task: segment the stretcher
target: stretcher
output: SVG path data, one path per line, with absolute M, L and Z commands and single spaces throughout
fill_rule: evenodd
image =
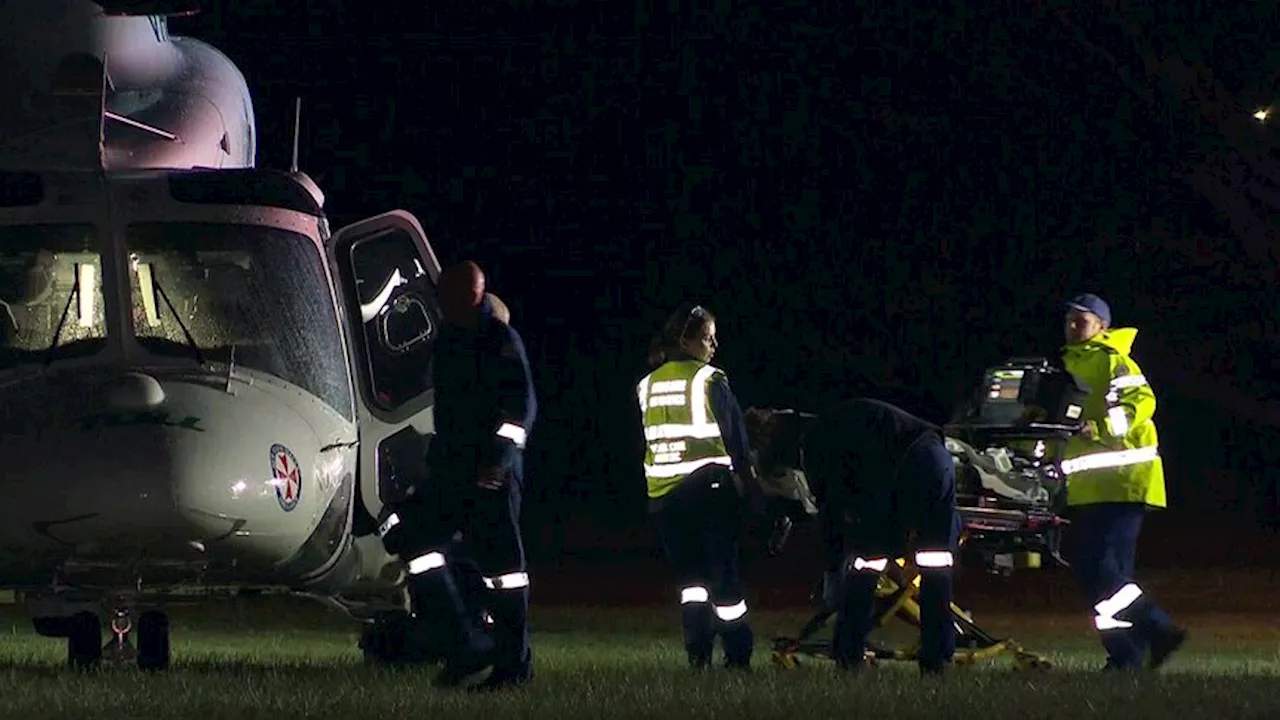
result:
M 1016 670 L 1041 670 L 1053 667 L 1048 658 L 1029 650 L 1012 638 L 998 638 L 988 633 L 975 623 L 971 614 L 953 603 L 950 609 L 956 629 L 956 650 L 952 663 L 966 665 L 1004 655 L 1011 655 Z M 876 592 L 876 625 L 881 627 L 893 620 L 899 620 L 918 630 L 920 621 L 920 609 L 918 598 L 920 577 L 918 571 L 905 558 L 900 558 L 881 574 Z M 802 664 L 802 657 L 831 661 L 832 640 L 818 636 L 835 614 L 833 610 L 823 607 L 807 621 L 796 637 L 776 637 L 773 642 L 772 662 L 785 669 L 794 669 Z M 872 663 L 880 661 L 915 661 L 918 645 L 897 649 L 869 638 L 867 646 L 867 660 Z M 814 593 L 820 599 L 822 591 L 820 582 Z
M 1016 570 L 1041 568 L 1048 564 L 1066 567 L 1060 553 L 1061 533 L 1067 522 L 1051 509 L 1057 494 L 1028 496 L 1009 483 L 1011 473 L 1001 473 L 1005 482 L 998 483 L 978 475 L 980 486 L 971 485 L 975 473 L 971 447 L 948 438 L 948 446 L 956 459 L 962 480 L 957 509 L 963 524 L 959 557 L 982 565 L 988 572 L 1006 575 Z M 1051 668 L 1048 658 L 1029 650 L 1012 638 L 997 638 L 977 625 L 970 613 L 953 603 L 950 609 L 956 629 L 957 650 L 952 662 L 962 665 L 1010 654 L 1016 670 Z M 896 620 L 918 629 L 920 620 L 919 592 L 920 574 L 908 558 L 899 558 L 881 574 L 876 591 L 875 615 L 877 628 Z M 784 668 L 797 668 L 802 656 L 831 660 L 831 640 L 819 636 L 835 612 L 823 606 L 807 621 L 796 637 L 776 637 L 773 644 L 773 662 Z M 868 660 L 915 660 L 917 647 L 895 649 L 880 643 L 868 642 Z M 820 603 L 822 589 L 820 581 L 811 597 Z
M 991 573 L 1006 575 L 1016 570 L 1068 566 L 1060 553 L 1062 534 L 1068 522 L 1060 515 L 1065 509 L 1066 482 L 1060 463 L 1067 439 L 1080 430 L 1079 416 L 1085 391 L 1069 375 L 1040 358 L 1015 359 L 987 370 L 972 403 L 964 405 L 944 430 L 945 444 L 956 466 L 957 510 L 962 522 L 960 564 L 978 564 Z M 997 638 L 978 626 L 969 612 L 952 603 L 950 612 L 957 631 L 956 664 L 969 664 L 1003 655 L 1012 655 L 1015 669 L 1047 669 L 1051 662 L 1011 638 Z M 919 570 L 906 558 L 899 558 L 882 573 L 876 591 L 876 628 L 898 620 L 919 631 Z M 831 641 L 819 635 L 835 613 L 822 606 L 795 635 L 774 638 L 773 661 L 785 669 L 800 666 L 802 657 L 831 660 Z M 802 471 L 772 468 L 771 475 L 788 479 L 774 494 L 792 501 L 807 493 Z M 875 641 L 874 632 L 867 649 L 868 661 L 915 659 L 918 647 L 895 648 Z M 790 526 L 779 541 L 771 543 L 771 553 L 780 552 Z M 821 582 L 812 596 L 821 606 Z M 812 515 L 811 502 L 806 502 L 805 512 Z

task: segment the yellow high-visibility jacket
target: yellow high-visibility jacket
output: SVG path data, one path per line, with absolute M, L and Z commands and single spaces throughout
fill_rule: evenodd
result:
M 1064 367 L 1090 389 L 1081 418 L 1095 429 L 1095 438 L 1073 437 L 1068 443 L 1062 468 L 1067 477 L 1067 501 L 1069 506 L 1119 502 L 1141 503 L 1162 509 L 1167 505 L 1162 461 L 1159 455 L 1157 430 L 1153 418 L 1156 408 L 1156 398 L 1140 367 L 1129 355 L 1138 331 L 1133 328 L 1117 328 L 1106 331 L 1083 343 L 1068 345 L 1063 348 Z

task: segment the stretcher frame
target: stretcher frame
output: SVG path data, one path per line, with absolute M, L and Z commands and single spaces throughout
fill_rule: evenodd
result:
M 1044 656 L 1029 650 L 1011 638 L 1000 639 L 986 632 L 974 622 L 971 614 L 952 603 L 949 610 L 956 627 L 956 650 L 952 660 L 955 665 L 969 665 L 1003 655 L 1012 655 L 1014 669 L 1019 671 L 1052 669 L 1052 662 Z M 905 558 L 899 558 L 881 573 L 876 590 L 875 627 L 881 627 L 890 620 L 898 619 L 918 629 L 920 624 L 919 590 L 920 586 L 920 571 Z M 772 662 L 784 669 L 796 669 L 802 665 L 801 656 L 822 660 L 832 660 L 832 640 L 815 638 L 837 611 L 823 607 L 809 619 L 796 637 L 779 636 L 773 640 Z M 872 664 L 882 661 L 915 661 L 919 649 L 918 643 L 904 649 L 896 649 L 868 640 L 865 660 Z

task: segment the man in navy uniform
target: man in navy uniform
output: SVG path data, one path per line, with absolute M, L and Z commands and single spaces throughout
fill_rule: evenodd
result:
M 922 673 L 941 673 L 955 652 L 955 630 L 950 612 L 954 555 L 958 548 L 960 521 L 955 506 L 955 467 L 939 427 L 885 402 L 861 398 L 842 402 L 819 416 L 804 433 L 801 462 L 816 501 L 825 549 L 824 602 L 838 611 L 832 655 L 840 667 L 853 670 L 862 667 L 867 638 L 874 626 L 874 596 L 879 576 L 893 559 L 913 550 L 915 563 L 920 572 L 921 644 L 917 660 Z
M 519 519 L 525 487 L 522 453 L 536 416 L 536 398 L 525 348 L 518 332 L 494 316 L 494 302 L 486 295 L 484 274 L 475 263 L 467 261 L 446 269 L 439 277 L 438 294 L 444 322 L 433 365 L 435 435 L 426 454 L 429 473 L 400 513 L 412 537 L 398 553 L 407 561 L 413 614 L 425 622 L 448 621 L 454 641 L 438 683 L 453 686 L 492 664 L 492 674 L 473 689 L 490 690 L 519 686 L 533 677 L 527 625 L 529 581 Z M 456 576 L 446 560 L 446 548 L 459 530 L 489 588 L 488 606 L 493 622 L 491 639 L 475 622 L 475 613 L 466 609 Z

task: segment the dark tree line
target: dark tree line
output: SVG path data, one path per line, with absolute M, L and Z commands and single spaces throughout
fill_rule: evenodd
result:
M 1264 507 L 1269 463 L 1260 460 L 1280 424 L 1274 392 L 1276 236 L 1276 131 L 1249 116 L 1276 86 L 1280 58 L 1264 30 L 1277 20 L 1259 3 L 1216 4 L 1209 13 L 1182 3 L 1063 3 L 1044 1 L 973 4 L 729 3 L 475 3 L 403 14 L 289 15 L 278 2 L 205 18 L 191 30 L 220 46 L 241 64 L 258 94 L 265 161 L 286 159 L 292 95 L 307 97 L 303 163 L 323 181 L 338 221 L 401 205 L 418 214 L 445 258 L 473 255 L 486 265 L 538 357 L 545 413 L 533 459 L 547 494 L 612 501 L 628 513 L 641 506 L 633 388 L 647 336 L 681 298 L 697 296 L 720 313 L 725 344 L 720 355 L 744 403 L 812 407 L 841 394 L 877 393 L 941 420 L 983 367 L 1005 356 L 1056 352 L 1061 297 L 1082 288 L 1108 296 L 1122 323 L 1141 328 L 1136 354 L 1160 387 L 1173 493 L 1186 504 Z

